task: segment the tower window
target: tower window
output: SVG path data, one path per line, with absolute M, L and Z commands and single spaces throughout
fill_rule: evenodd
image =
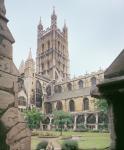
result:
M 58 51 L 60 48 L 60 42 L 58 40 Z
M 44 52 L 44 44 L 42 44 L 42 52 Z
M 50 41 L 48 41 L 48 49 L 50 49 Z
M 44 64 L 42 64 L 42 70 L 44 70 Z

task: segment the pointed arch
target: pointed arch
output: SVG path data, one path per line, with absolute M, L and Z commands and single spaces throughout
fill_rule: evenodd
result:
M 62 102 L 61 101 L 57 101 L 56 108 L 58 110 L 62 110 L 63 108 Z
M 52 104 L 49 102 L 47 102 L 43 105 L 45 105 L 45 110 L 46 114 L 51 114 L 52 112 Z
M 92 77 L 91 80 L 91 86 L 96 86 L 96 77 Z
M 89 110 L 89 99 L 88 98 L 84 98 L 83 100 L 83 104 L 84 108 L 83 106 L 84 110 Z
M 75 110 L 75 105 L 74 100 L 70 100 L 69 103 L 69 108 L 70 112 L 74 112 Z
M 83 88 L 83 81 L 81 80 L 80 79 L 78 83 L 79 89 Z
M 47 96 L 51 96 L 51 86 L 49 84 L 46 89 L 47 95 Z

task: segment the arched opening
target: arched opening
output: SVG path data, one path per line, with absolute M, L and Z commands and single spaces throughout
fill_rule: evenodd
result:
M 79 89 L 83 88 L 83 81 L 81 80 L 79 80 L 78 85 L 79 85 Z
M 89 99 L 88 98 L 84 98 L 83 102 L 84 108 L 83 106 L 84 110 L 89 110 Z
M 77 120 L 77 124 L 79 124 L 84 123 L 84 115 L 78 115 Z
M 62 110 L 63 108 L 62 102 L 61 101 L 57 101 L 56 108 L 58 110 Z
M 72 84 L 70 83 L 67 84 L 68 91 L 71 91 L 72 89 Z
M 36 84 L 36 105 L 37 107 L 41 107 L 42 105 L 43 94 L 41 84 L 37 79 Z
M 49 86 L 51 85 L 47 86 L 46 90 L 47 94 L 47 96 L 51 96 L 51 86 Z
M 51 114 L 52 112 L 52 104 L 50 102 L 46 102 L 45 105 L 45 110 L 46 114 Z
M 95 124 L 96 122 L 96 118 L 94 114 L 89 114 L 87 118 L 87 123 L 90 124 Z
M 26 101 L 25 97 L 21 96 L 18 98 L 18 105 L 22 106 L 26 106 L 27 104 L 26 105 Z
M 74 112 L 75 110 L 75 104 L 73 100 L 70 100 L 69 103 L 69 108 L 70 112 Z
M 60 41 L 58 41 L 58 51 L 60 48 Z
M 92 77 L 91 80 L 91 86 L 96 86 L 96 77 Z

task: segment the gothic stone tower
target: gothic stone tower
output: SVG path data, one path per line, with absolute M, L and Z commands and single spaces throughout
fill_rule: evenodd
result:
M 46 76 L 47 76 L 52 80 L 60 81 L 67 80 L 69 77 L 69 64 L 68 45 L 68 30 L 66 24 L 64 24 L 63 31 L 57 28 L 57 17 L 55 13 L 55 9 L 53 9 L 53 12 L 51 16 L 51 26 L 45 30 L 44 31 L 43 26 L 41 22 L 41 18 L 38 26 L 37 45 L 36 64 L 36 72 L 41 75 Z

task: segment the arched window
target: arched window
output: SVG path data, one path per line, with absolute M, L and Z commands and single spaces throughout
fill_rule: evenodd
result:
M 50 65 L 49 61 L 48 59 L 47 64 L 48 70 L 50 66 Z
M 18 98 L 18 105 L 22 106 L 26 106 L 26 101 L 25 97 L 21 96 Z
M 58 110 L 62 110 L 63 109 L 62 102 L 61 101 L 57 101 L 56 108 Z
M 79 88 L 83 88 L 83 81 L 81 80 L 80 79 L 78 83 L 79 87 Z
M 51 86 L 50 85 L 46 88 L 47 96 L 49 96 L 51 95 Z
M 96 84 L 96 79 L 97 78 L 93 77 L 91 79 L 91 86 L 95 86 Z
M 36 105 L 37 107 L 41 107 L 42 105 L 43 94 L 41 84 L 37 79 L 36 84 Z
M 89 99 L 88 98 L 84 98 L 83 102 L 84 108 L 84 110 L 89 110 Z
M 75 104 L 73 100 L 70 100 L 69 103 L 69 108 L 70 112 L 74 112 L 75 110 Z
M 95 124 L 96 122 L 96 118 L 94 114 L 89 114 L 89 116 L 87 118 L 87 123 L 91 124 Z
M 70 83 L 67 84 L 68 91 L 71 91 L 72 89 L 72 84 Z
M 45 105 L 45 110 L 46 114 L 51 114 L 52 112 L 52 104 L 50 102 L 46 102 Z
M 48 41 L 47 45 L 48 43 L 48 49 L 50 49 L 50 41 Z
M 106 113 L 102 112 L 101 111 L 98 115 L 98 123 L 103 123 L 107 124 L 108 122 L 108 115 Z
M 44 44 L 42 44 L 42 52 L 44 52 Z
M 54 92 L 57 93 L 61 93 L 62 92 L 62 88 L 61 85 L 56 85 L 54 88 Z

